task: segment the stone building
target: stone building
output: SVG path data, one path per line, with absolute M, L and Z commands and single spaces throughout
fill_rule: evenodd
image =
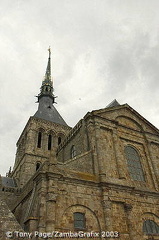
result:
M 55 101 L 53 86 L 51 79 L 51 59 L 49 50 L 49 57 L 45 77 L 43 81 L 38 99 L 39 106 L 37 111 L 34 116 L 30 117 L 17 143 L 17 150 L 15 162 L 13 170 L 8 173 L 7 177 L 1 177 L 1 194 L 0 205 L 7 209 L 17 222 L 10 230 L 15 231 L 19 223 L 24 232 L 36 233 L 34 232 L 47 233 L 57 231 L 58 240 L 65 233 L 73 234 L 71 236 L 67 235 L 65 237 L 78 238 L 77 231 L 87 239 L 95 237 L 99 239 L 103 238 L 108 239 L 134 240 L 155 239 L 159 239 L 159 130 L 127 104 L 121 105 L 115 100 L 105 108 L 89 112 L 72 129 L 68 126 L 56 109 L 54 105 Z M 3 227 L 0 233 L 2 239 L 8 239 L 5 235 L 6 228 Z M 0 216 L 0 224 L 7 220 Z M 37 239 L 41 239 L 41 236 L 37 234 Z

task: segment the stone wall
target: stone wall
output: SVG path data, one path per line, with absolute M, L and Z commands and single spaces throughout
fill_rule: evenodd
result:
M 11 236 L 13 235 L 14 238 L 14 231 L 24 232 L 22 228 L 17 221 L 15 217 L 8 207 L 4 199 L 3 198 L 1 190 L 0 192 L 0 239 L 2 240 L 6 240 L 11 239 L 7 237 L 7 233 Z M 22 239 L 17 237 L 16 240 Z M 25 238 L 23 238 L 23 239 L 27 239 Z
M 81 120 L 69 133 L 57 150 L 58 154 L 57 157 L 59 162 L 64 162 L 72 158 L 71 153 L 72 146 L 74 146 L 76 151 L 76 156 L 83 154 L 89 150 L 88 145 L 87 135 L 86 128 L 85 124 L 83 120 Z
M 93 167 L 92 156 L 91 158 L 92 154 L 92 151 L 87 151 L 89 152 L 86 152 L 75 157 L 61 164 L 59 162 L 58 166 L 61 168 L 65 168 L 66 169 L 78 171 L 82 172 L 86 172 L 94 174 L 93 173 Z

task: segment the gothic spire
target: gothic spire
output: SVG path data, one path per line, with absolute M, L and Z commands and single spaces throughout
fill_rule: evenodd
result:
M 42 85 L 40 89 L 40 93 L 38 96 L 38 103 L 39 103 L 37 112 L 34 115 L 34 117 L 53 122 L 58 124 L 67 126 L 66 122 L 63 119 L 53 104 L 54 102 L 55 104 L 55 98 L 56 98 L 53 93 L 53 83 L 51 79 L 51 52 L 50 48 L 48 49 L 49 53 L 48 61 L 46 71 L 44 78 L 43 82 L 42 80 Z
M 54 104 L 55 100 L 55 97 L 53 93 L 53 83 L 51 79 L 51 50 L 49 46 L 48 52 L 49 50 L 49 54 L 48 61 L 46 71 L 44 78 L 43 82 L 42 80 L 42 85 L 40 89 L 41 89 L 40 94 L 38 96 L 38 101 L 39 103 L 39 99 L 43 96 L 50 96 L 48 97 L 52 98 Z
M 48 52 L 49 50 L 49 55 L 48 62 L 45 75 L 45 81 L 47 78 L 48 82 L 50 80 L 51 82 L 51 50 L 49 46 Z

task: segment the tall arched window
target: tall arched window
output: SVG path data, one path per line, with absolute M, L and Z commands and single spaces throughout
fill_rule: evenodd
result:
M 49 134 L 48 139 L 48 150 L 51 150 L 52 144 L 52 136 L 53 135 Z
M 130 146 L 126 146 L 125 148 L 125 152 L 127 160 L 128 167 L 129 173 L 132 179 L 134 180 L 141 181 L 145 181 L 142 167 L 140 160 L 140 157 L 138 153 L 134 148 Z
M 62 140 L 61 137 L 58 137 L 58 146 L 60 144 Z
M 143 232 L 146 234 L 150 234 L 148 235 L 155 234 L 159 234 L 159 226 L 152 220 L 146 220 L 143 224 Z
M 73 145 L 71 148 L 71 158 L 74 158 L 76 155 L 76 147 Z
M 84 213 L 76 212 L 74 214 L 74 228 L 77 229 L 81 229 L 81 230 L 86 228 L 85 214 Z
M 37 147 L 40 148 L 41 148 L 42 138 L 42 133 L 40 132 L 39 131 L 38 136 Z

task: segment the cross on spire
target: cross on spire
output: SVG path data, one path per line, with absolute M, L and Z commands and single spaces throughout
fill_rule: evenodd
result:
M 48 96 L 52 98 L 53 100 L 53 104 L 55 101 L 54 102 L 55 98 L 55 97 L 53 93 L 53 83 L 51 79 L 51 49 L 49 45 L 48 52 L 49 50 L 49 54 L 48 61 L 46 71 L 44 78 L 44 80 L 42 82 L 41 90 L 39 95 L 38 96 L 38 101 L 39 103 L 39 99 L 43 96 Z
M 49 53 L 49 59 L 51 55 L 51 50 L 50 45 L 48 49 Z

